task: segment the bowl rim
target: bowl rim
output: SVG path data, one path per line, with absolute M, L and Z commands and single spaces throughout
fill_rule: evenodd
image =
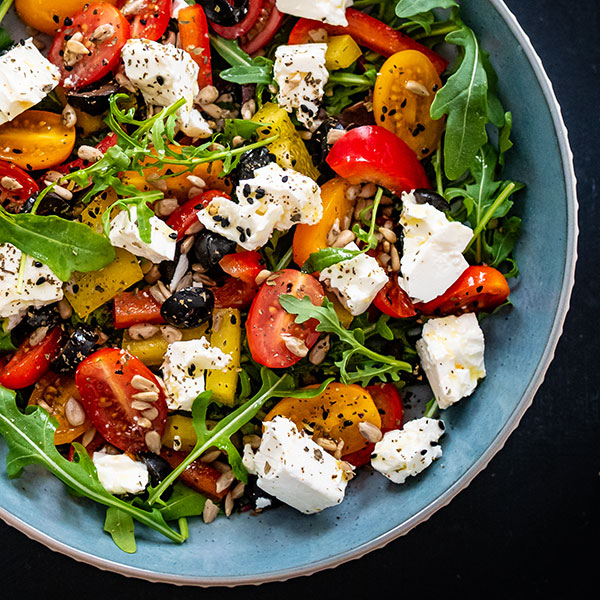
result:
M 562 166 L 564 171 L 567 200 L 567 253 L 558 308 L 544 352 L 519 404 L 493 442 L 484 453 L 465 473 L 459 480 L 428 506 L 403 523 L 367 542 L 333 557 L 301 566 L 265 573 L 233 577 L 191 577 L 159 573 L 125 565 L 114 561 L 101 558 L 58 541 L 6 511 L 0 506 L 0 518 L 30 538 L 61 554 L 103 570 L 156 583 L 168 583 L 180 586 L 215 587 L 234 587 L 244 585 L 258 585 L 270 582 L 282 582 L 301 576 L 309 576 L 320 571 L 333 568 L 352 560 L 356 560 L 404 535 L 445 506 L 461 491 L 467 488 L 476 476 L 485 469 L 491 460 L 504 446 L 508 438 L 519 424 L 524 414 L 531 405 L 553 359 L 570 305 L 571 295 L 575 280 L 575 271 L 577 259 L 577 242 L 579 231 L 577 219 L 578 209 L 577 184 L 568 132 L 552 84 L 530 39 L 503 0 L 489 0 L 521 45 L 533 69 L 549 108 L 559 144 Z

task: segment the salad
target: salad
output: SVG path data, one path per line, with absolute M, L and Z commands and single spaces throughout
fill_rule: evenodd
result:
M 371 468 L 398 485 L 418 475 L 443 454 L 443 411 L 472 394 L 485 375 L 485 339 L 479 322 L 509 303 L 509 281 L 519 274 L 513 254 L 522 224 L 511 208 L 522 184 L 502 177 L 513 117 L 502 105 L 490 57 L 462 18 L 456 0 L 204 0 L 60 1 L 42 9 L 35 0 L 15 0 L 15 8 L 30 37 L 13 41 L 7 28 L 0 28 L 0 335 L 0 432 L 8 446 L 7 473 L 13 479 L 30 463 L 42 464 L 75 494 L 106 506 L 105 530 L 123 551 L 135 552 L 134 522 L 148 526 L 179 544 L 188 538 L 188 518 L 212 520 L 286 505 L 310 515 L 341 503 L 355 476 Z M 430 402 L 409 412 L 414 386 L 428 386 Z M 0 21 L 14 1 L 0 3 Z

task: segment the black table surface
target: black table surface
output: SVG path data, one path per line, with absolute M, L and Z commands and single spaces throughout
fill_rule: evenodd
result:
M 579 260 L 570 313 L 554 360 L 534 402 L 504 448 L 468 488 L 426 522 L 384 548 L 332 570 L 286 582 L 234 588 L 204 589 L 153 584 L 98 570 L 51 551 L 0 521 L 0 587 L 5 598 L 17 593 L 26 598 L 56 592 L 59 598 L 193 598 L 277 598 L 292 593 L 321 595 L 325 598 L 362 597 L 390 593 L 404 599 L 417 594 L 426 597 L 480 596 L 513 598 L 567 590 L 570 598 L 585 593 L 585 583 L 596 584 L 599 493 L 598 472 L 600 466 L 598 449 L 600 328 L 598 322 L 600 279 L 596 261 L 600 257 L 598 228 L 599 214 L 598 174 L 600 45 L 600 2 L 596 0 L 507 0 L 543 61 L 563 110 L 575 158 L 580 208 Z

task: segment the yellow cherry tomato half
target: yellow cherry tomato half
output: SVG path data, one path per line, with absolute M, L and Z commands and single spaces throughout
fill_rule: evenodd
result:
M 40 0 L 16 0 L 15 7 L 19 16 L 24 23 L 37 30 L 53 36 L 61 26 L 62 27 L 66 18 L 71 17 L 82 9 L 85 5 L 90 3 L 90 0 L 62 0 L 58 1 Z M 118 0 L 103 0 L 110 4 L 116 4 Z
M 295 263 L 300 267 L 306 262 L 312 253 L 328 247 L 328 234 L 337 222 L 340 230 L 344 229 L 346 217 L 350 216 L 354 206 L 354 202 L 348 199 L 347 194 L 350 184 L 346 179 L 336 178 L 324 184 L 321 188 L 321 193 L 323 208 L 323 216 L 319 223 L 312 225 L 301 224 L 296 226 L 293 241 L 293 254 Z
M 434 152 L 438 146 L 445 127 L 445 117 L 434 121 L 430 115 L 430 107 L 437 91 L 443 86 L 439 76 L 431 61 L 422 53 L 414 50 L 406 50 L 394 54 L 384 63 L 378 75 L 374 90 L 373 107 L 376 124 L 381 126 L 396 134 L 422 159 Z
M 282 416 L 292 420 L 300 431 L 305 425 L 314 432 L 314 439 L 321 437 L 344 442 L 342 456 L 361 450 L 367 446 L 368 442 L 361 434 L 359 428 L 359 422 L 367 422 L 381 428 L 381 418 L 376 406 L 369 392 L 356 384 L 346 385 L 341 383 L 331 382 L 322 394 L 313 398 L 307 399 L 284 398 L 268 413 L 264 420 L 268 421 L 278 416 Z
M 66 127 L 63 123 L 61 115 L 45 111 L 30 110 L 21 114 L 11 121 L 0 126 L 0 159 L 7 160 L 24 169 L 29 170 L 49 169 L 61 164 L 69 158 L 74 147 L 76 136 L 75 127 Z

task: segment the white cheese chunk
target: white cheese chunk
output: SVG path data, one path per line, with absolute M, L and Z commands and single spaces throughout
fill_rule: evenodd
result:
M 373 468 L 395 483 L 404 483 L 408 477 L 417 475 L 430 465 L 433 461 L 442 456 L 442 449 L 437 443 L 445 429 L 443 421 L 424 417 L 406 423 L 402 430 L 393 430 L 385 433 L 382 439 L 376 443 L 371 458 L 371 464 Z
M 338 297 L 340 301 L 348 310 L 354 316 L 362 314 L 368 309 L 377 294 L 389 281 L 388 275 L 375 258 L 363 253 L 355 257 L 333 265 L 322 270 L 319 279 L 327 285 Z M 344 247 L 349 250 L 359 250 L 358 246 L 353 242 Z
M 217 197 L 213 199 L 207 207 L 198 212 L 198 219 L 209 230 L 237 243 L 246 250 L 252 251 L 260 248 L 268 242 L 276 226 L 283 216 L 283 208 L 277 205 L 242 202 L 238 204 L 226 198 Z
M 338 460 L 326 452 L 303 432 L 299 432 L 292 421 L 284 417 L 278 417 L 264 423 L 264 431 L 260 446 L 253 457 L 248 444 L 244 453 L 244 463 L 250 472 L 258 475 L 257 484 L 259 488 L 299 511 L 308 514 L 316 513 L 342 502 L 347 484 L 347 478 Z
M 122 248 L 139 257 L 146 258 L 155 264 L 167 260 L 173 260 L 175 256 L 177 233 L 158 217 L 154 216 L 150 218 L 151 234 L 151 243 L 149 244 L 141 240 L 137 222 L 137 207 L 130 207 L 129 210 L 123 210 L 114 217 L 110 224 L 109 238 L 113 246 Z
M 462 254 L 473 236 L 473 230 L 459 222 L 450 222 L 443 213 L 429 204 L 417 204 L 413 193 L 402 195 L 403 208 L 400 221 L 404 231 L 403 254 L 401 261 L 401 272 L 403 277 L 399 281 L 401 286 L 415 302 L 428 302 L 444 293 L 458 278 L 469 265 Z
M 208 124 L 199 111 L 193 108 L 194 99 L 199 92 L 198 78 L 199 68 L 189 53 L 171 44 L 164 44 L 144 39 L 129 39 L 121 51 L 126 75 L 131 82 L 142 94 L 146 102 L 151 105 L 165 107 L 169 106 L 184 97 L 187 103 L 178 110 L 178 117 L 181 131 L 192 138 L 203 138 L 210 137 L 212 133 Z
M 204 337 L 193 340 L 174 342 L 168 346 L 161 369 L 167 393 L 167 404 L 169 409 L 191 411 L 193 403 L 199 394 L 205 391 L 205 369 L 224 370 L 231 361 L 231 356 L 224 353 L 219 349 L 211 346 L 208 340 Z
M 13 119 L 20 114 L 39 103 L 57 86 L 60 80 L 60 72 L 58 68 L 44 57 L 33 43 L 34 39 L 30 38 L 20 42 L 0 57 L 0 125 Z
M 325 66 L 325 57 L 327 50 L 327 44 L 312 44 L 284 45 L 278 47 L 275 54 L 274 77 L 279 87 L 277 99 L 280 106 L 288 112 L 296 111 L 296 119 L 312 131 L 318 126 L 317 117 L 319 110 L 319 106 L 324 94 L 324 88 L 330 76 Z
M 280 12 L 298 17 L 320 21 L 331 25 L 347 27 L 348 23 L 346 16 L 346 8 L 353 5 L 353 0 L 276 0 L 276 7 Z
M 453 316 L 431 319 L 423 327 L 422 338 L 417 341 L 416 346 L 424 370 L 440 409 L 444 409 L 475 391 L 479 379 L 485 377 L 484 353 L 485 347 L 484 337 L 475 314 L 468 313 L 457 317 Z
M 21 263 L 22 252 L 11 244 L 5 243 L 0 245 L 0 318 L 9 318 L 9 323 L 8 327 L 11 328 L 19 322 L 29 307 L 36 308 L 59 301 L 63 298 L 63 284 L 49 268 L 30 256 L 25 257 L 22 283 L 19 274 Z
M 134 460 L 125 454 L 119 454 L 115 455 L 102 452 L 94 452 L 93 457 L 93 462 L 96 468 L 100 482 L 109 493 L 117 495 L 128 494 L 139 494 L 145 490 L 149 482 L 149 476 L 147 467 L 143 462 Z
M 323 213 L 322 199 L 319 186 L 310 178 L 294 170 L 283 168 L 274 162 L 255 170 L 253 179 L 241 180 L 236 190 L 236 195 L 241 203 L 253 203 L 277 205 L 283 207 L 283 214 L 275 228 L 281 231 L 287 231 L 296 224 L 316 224 L 321 220 Z

